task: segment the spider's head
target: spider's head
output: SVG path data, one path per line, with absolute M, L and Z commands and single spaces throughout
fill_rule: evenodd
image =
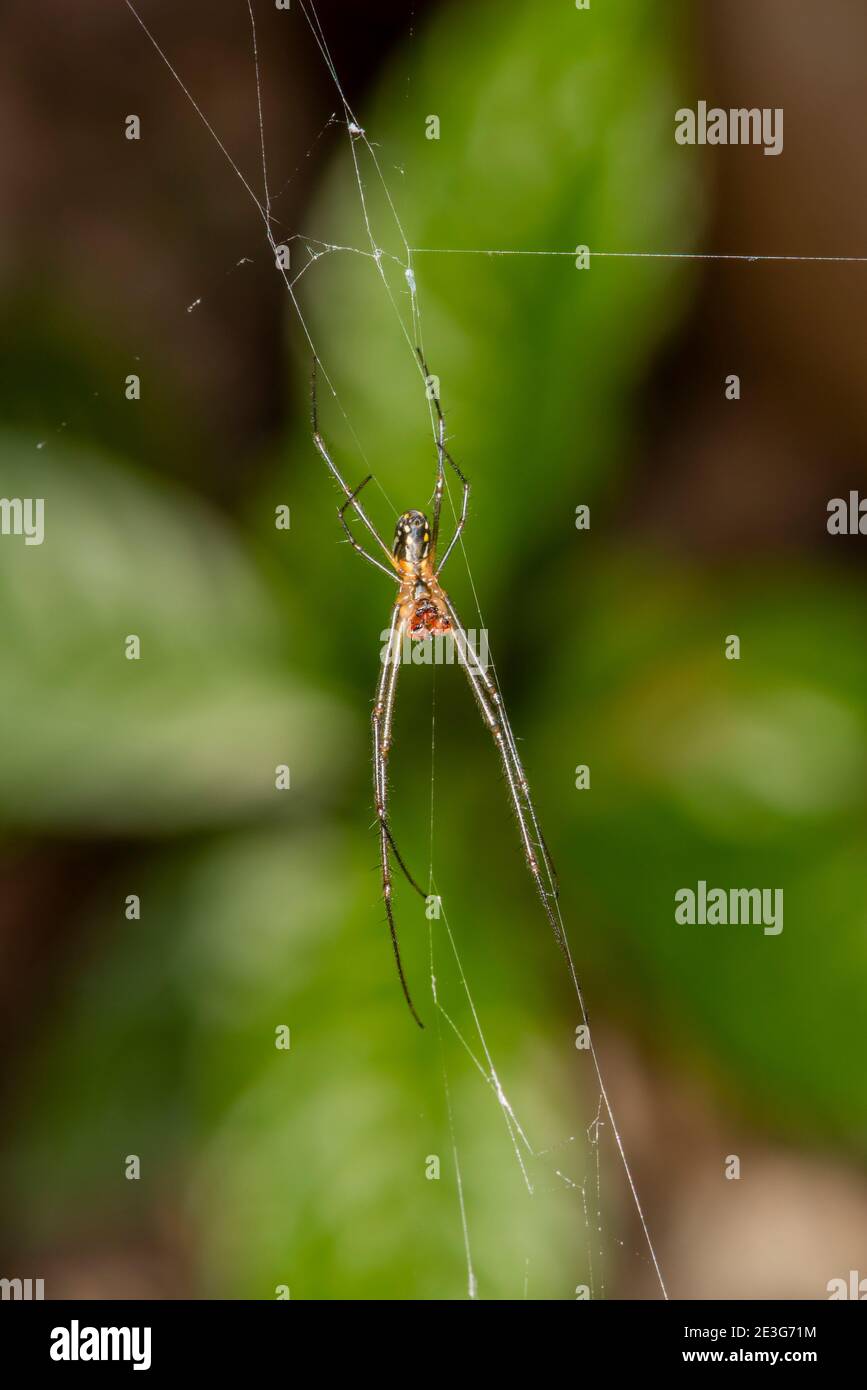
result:
M 411 510 L 403 514 L 398 520 L 395 533 L 393 552 L 397 560 L 416 566 L 426 559 L 430 551 L 430 529 L 428 521 L 424 514 L 419 511 Z

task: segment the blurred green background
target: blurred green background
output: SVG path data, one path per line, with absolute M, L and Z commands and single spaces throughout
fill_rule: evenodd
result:
M 498 763 L 460 670 L 420 666 L 402 674 L 392 765 L 392 826 L 418 878 L 433 870 L 448 926 L 398 882 L 396 908 L 404 961 L 426 1032 L 414 1028 L 399 990 L 381 903 L 370 786 L 369 713 L 392 588 L 341 544 L 335 493 L 311 444 L 307 413 L 310 352 L 246 193 L 127 10 L 54 14 L 39 29 L 22 0 L 3 19 L 9 116 L 3 176 L 11 210 L 0 274 L 6 350 L 0 395 L 3 495 L 45 498 L 45 544 L 0 538 L 3 1110 L 1 1273 L 45 1278 L 48 1297 L 186 1297 L 463 1298 L 469 1282 L 456 1161 L 479 1297 L 655 1296 L 659 1293 L 618 1159 L 587 1056 L 573 1047 L 578 1007 L 525 868 Z M 867 246 L 864 151 L 854 143 L 867 99 L 849 69 L 867 23 L 846 7 L 765 7 L 752 28 L 737 5 L 416 4 L 317 5 L 342 82 L 372 144 L 349 144 L 336 93 L 300 11 L 256 7 L 273 226 L 297 273 L 320 242 L 369 251 L 354 160 L 382 264 L 348 250 L 324 255 L 297 282 L 302 315 L 338 398 L 321 386 L 321 425 L 351 483 L 374 471 L 368 506 L 386 537 L 403 508 L 428 505 L 435 464 L 400 233 L 376 175 L 375 153 L 413 254 L 424 348 L 441 385 L 452 450 L 474 484 L 465 548 L 450 560 L 449 588 L 469 627 L 485 626 L 562 887 L 562 904 L 608 1084 L 670 1294 L 681 1297 L 814 1297 L 865 1258 L 867 1074 L 864 1064 L 867 619 L 860 539 L 827 537 L 825 504 L 864 478 L 864 267 L 634 258 L 457 255 L 443 248 L 850 255 Z M 247 178 L 260 189 L 256 96 L 246 4 L 173 6 L 149 4 L 147 21 Z M 676 146 L 673 111 L 698 100 L 786 108 L 785 155 Z M 674 892 L 697 884 L 784 889 L 784 932 L 675 925 Z M 460 1039 L 497 1075 L 534 1148 L 525 1179 L 500 1106 Z M 820 48 L 840 105 L 829 112 L 808 57 Z M 141 141 L 123 138 L 127 114 L 141 116 Z M 124 399 L 127 374 L 141 376 L 141 400 Z M 741 661 L 724 659 L 727 635 L 740 636 Z M 141 637 L 141 660 L 125 659 L 127 635 Z M 728 374 L 741 376 L 741 399 L 725 399 Z

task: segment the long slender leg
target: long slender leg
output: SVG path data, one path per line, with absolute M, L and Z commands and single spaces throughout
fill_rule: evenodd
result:
M 385 555 L 391 569 L 395 568 L 394 559 L 391 551 L 381 537 L 358 500 L 356 495 L 359 489 L 351 490 L 331 458 L 323 438 L 319 431 L 316 389 L 316 370 L 317 360 L 314 356 L 311 378 L 311 419 L 313 439 L 315 446 L 347 499 L 347 504 L 352 506 L 356 514 Z
M 461 660 L 482 715 L 498 749 L 516 816 L 525 858 L 556 940 L 565 952 L 562 930 L 551 903 L 557 892 L 555 874 L 539 825 L 526 778 L 518 757 L 514 738 L 503 702 L 490 675 L 484 670 L 450 601 L 445 598 Z M 539 860 L 540 854 L 544 868 L 544 877 Z
M 374 761 L 374 783 L 375 803 L 379 824 L 380 854 L 383 896 L 399 978 L 409 1010 L 420 1028 L 424 1027 L 412 1001 L 402 964 L 393 912 L 390 850 L 394 848 L 394 843 L 387 821 L 387 762 L 391 744 L 394 708 L 401 649 L 407 624 L 399 615 L 399 609 L 395 607 L 392 617 L 386 660 L 378 683 L 372 718 Z
M 541 828 L 529 790 L 529 784 L 519 755 L 515 738 L 501 695 L 494 679 L 491 674 L 478 659 L 477 655 L 471 651 L 470 658 L 474 663 L 478 677 L 486 691 L 491 708 L 498 714 L 502 724 L 516 776 L 523 795 L 539 849 L 542 854 L 551 891 L 551 896 L 555 898 L 559 897 L 558 877 L 545 840 Z
M 460 515 L 457 522 L 455 531 L 442 558 L 436 566 L 434 574 L 438 577 L 456 544 L 464 528 L 467 518 L 470 488 L 469 482 L 446 450 L 445 456 L 461 480 L 463 487 L 462 503 Z
M 386 832 L 391 849 L 402 872 L 407 881 L 410 885 L 423 899 L 427 900 L 427 895 L 425 891 L 414 878 L 410 872 L 398 848 L 393 835 L 386 820 Z
M 467 652 L 467 659 L 473 666 L 475 674 L 487 694 L 488 703 L 499 719 L 503 729 L 513 766 L 545 865 L 546 872 L 550 882 L 552 896 L 559 897 L 558 878 L 531 798 L 528 781 L 522 765 L 513 731 L 505 709 L 502 697 L 494 678 L 471 647 L 460 620 L 448 596 L 444 593 L 444 599 L 454 626 L 463 636 L 463 642 Z
M 430 393 L 430 384 L 432 379 L 420 347 L 416 347 L 416 352 L 422 371 L 427 392 L 434 405 L 438 419 L 437 449 L 438 453 L 438 467 L 433 502 L 432 535 L 431 549 L 435 555 L 438 540 L 442 500 L 445 478 L 444 474 L 445 422 L 440 402 L 437 396 Z
M 438 396 L 431 395 L 438 421 L 437 444 L 438 459 L 437 478 L 435 487 L 432 529 L 432 552 L 435 557 L 439 536 L 441 508 L 445 479 L 445 460 L 449 463 L 457 475 L 463 487 L 461 512 L 457 523 L 455 532 L 442 559 L 435 568 L 435 575 L 439 574 L 456 543 L 464 527 L 467 517 L 470 487 L 470 483 L 445 447 L 445 419 Z M 416 349 L 426 383 L 432 380 L 420 348 Z
M 338 516 L 342 527 L 352 547 L 365 559 L 381 571 L 400 584 L 400 578 L 396 570 L 388 568 L 377 559 L 369 554 L 356 539 L 351 531 L 345 516 L 347 507 L 354 505 L 358 495 L 366 484 L 371 481 L 372 475 L 368 475 L 353 491 L 347 501 L 338 508 Z
M 423 900 L 427 898 L 426 892 L 419 884 L 409 870 L 397 845 L 386 816 L 386 786 L 385 775 L 387 771 L 385 760 L 378 757 L 377 728 L 374 722 L 374 765 L 376 806 L 379 825 L 384 828 L 391 850 L 400 869 L 409 884 Z M 395 648 L 399 654 L 401 640 L 395 636 L 398 614 L 398 610 L 396 606 L 393 610 L 386 651 L 391 658 Z M 387 691 L 386 676 L 389 670 L 388 663 L 384 663 L 377 689 L 374 705 L 374 721 L 376 720 L 377 707 L 384 702 Z M 396 685 L 397 674 L 395 671 L 394 680 Z
M 437 472 L 434 494 L 432 533 L 432 549 L 435 556 L 438 543 L 443 492 L 445 483 L 444 456 L 445 445 L 444 440 L 445 423 L 441 411 L 439 417 L 437 441 L 437 453 L 438 457 Z

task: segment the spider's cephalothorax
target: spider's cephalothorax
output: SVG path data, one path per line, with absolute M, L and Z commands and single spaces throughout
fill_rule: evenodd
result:
M 553 905 L 557 895 L 556 876 L 543 838 L 514 737 L 493 672 L 481 663 L 438 576 L 462 535 L 467 515 L 470 485 L 445 446 L 445 423 L 438 398 L 429 396 L 436 412 L 438 461 L 431 525 L 422 511 L 409 510 L 399 518 L 391 551 L 373 524 L 358 497 L 372 475 L 350 489 L 330 455 L 317 424 L 315 362 L 312 389 L 312 419 L 314 444 L 345 497 L 337 512 L 347 540 L 354 550 L 399 586 L 392 612 L 387 654 L 383 659 L 372 713 L 374 793 L 379 835 L 383 898 L 400 982 L 408 1005 L 418 1025 L 423 1027 L 413 1004 L 402 965 L 392 905 L 392 856 L 422 899 L 428 896 L 411 875 L 398 851 L 387 817 L 388 786 L 387 769 L 391 745 L 397 679 L 402 663 L 399 657 L 404 636 L 423 639 L 451 632 L 462 655 L 461 662 L 484 721 L 498 749 L 526 860 L 556 940 L 566 949 Z M 462 502 L 454 531 L 441 556 L 438 552 L 439 529 L 447 463 L 462 484 Z M 345 518 L 349 507 L 378 548 L 379 555 L 371 554 L 354 535 Z M 432 381 L 420 351 L 419 360 L 426 385 Z
M 431 533 L 427 518 L 421 511 L 411 510 L 404 513 L 397 522 L 393 547 L 393 553 L 401 569 L 414 573 L 418 573 L 424 561 L 428 559 L 431 545 Z

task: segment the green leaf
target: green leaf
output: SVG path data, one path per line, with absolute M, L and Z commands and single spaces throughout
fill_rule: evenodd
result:
M 747 569 L 727 573 L 724 583 L 710 573 L 666 564 L 647 555 L 623 554 L 586 576 L 574 604 L 586 636 L 559 673 L 557 707 L 570 711 L 550 732 L 549 763 L 561 765 L 564 745 L 591 768 L 591 788 L 565 802 L 571 824 L 567 898 L 583 901 L 582 952 L 599 980 L 661 1045 L 687 1056 L 687 1066 L 709 1073 L 764 1123 L 809 1136 L 833 1134 L 863 1151 L 867 1129 L 867 1090 L 859 1037 L 867 977 L 863 924 L 867 877 L 867 742 L 863 698 L 867 682 L 867 622 L 860 596 L 838 579 L 809 572 L 782 575 Z M 692 925 L 675 923 L 675 893 L 703 881 L 712 888 L 783 889 L 783 930 L 766 935 L 761 925 Z M 725 659 L 727 635 L 740 636 L 740 660 Z
M 0 721 L 7 735 L 0 764 L 0 815 L 13 827 L 97 833 L 166 833 L 274 811 L 325 793 L 338 765 L 343 725 L 320 695 L 305 690 L 286 670 L 287 656 L 300 642 L 293 624 L 278 612 L 226 527 L 201 503 L 127 471 L 117 463 L 54 446 L 42 453 L 8 435 L 0 440 L 5 496 L 44 500 L 44 540 L 28 545 L 23 535 L 0 536 Z M 293 790 L 282 794 L 275 789 L 275 766 L 289 764 Z M 141 659 L 127 659 L 127 637 L 139 637 Z

